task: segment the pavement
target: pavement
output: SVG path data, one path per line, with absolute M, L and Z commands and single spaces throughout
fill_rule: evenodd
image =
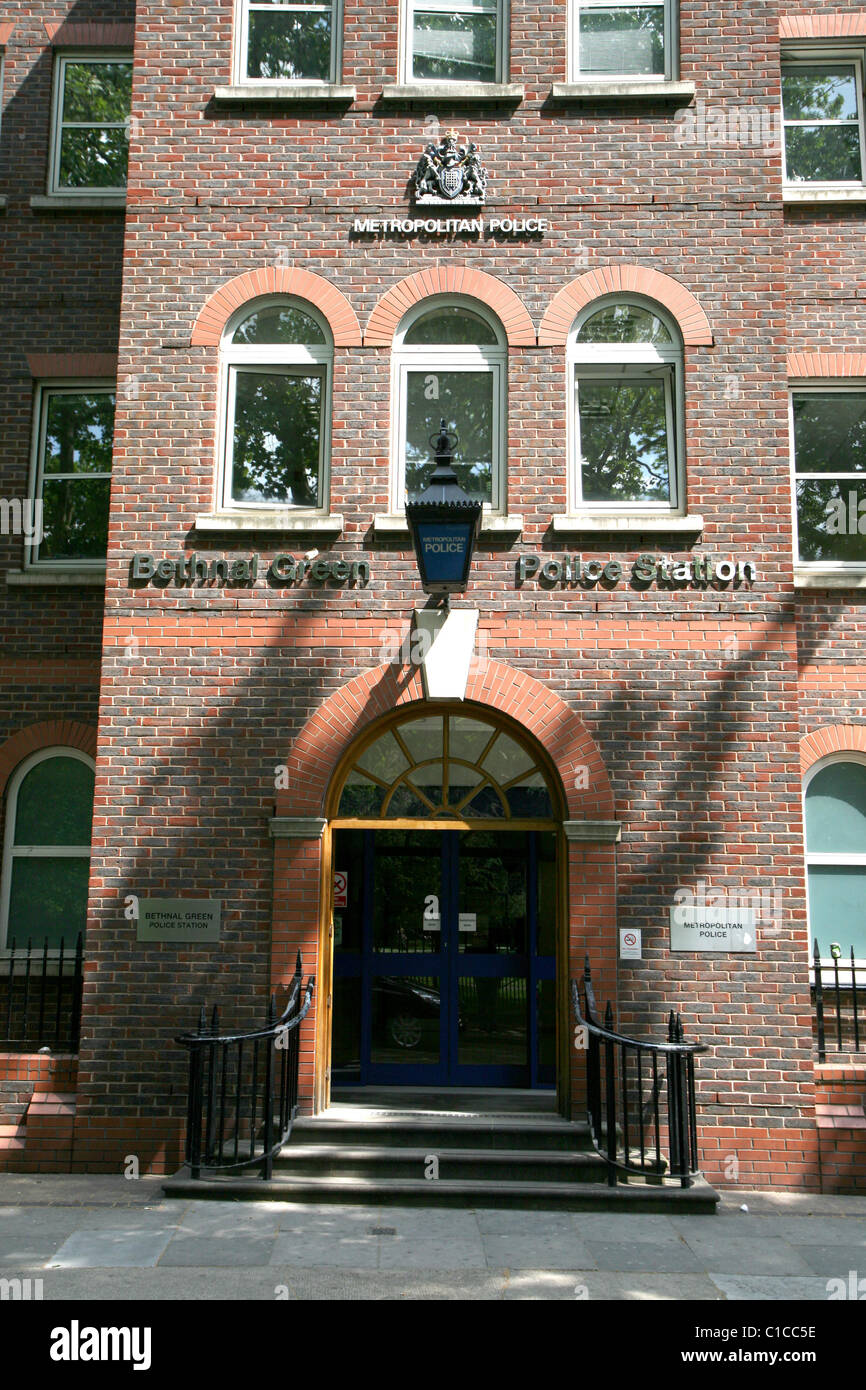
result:
M 2 1280 L 40 1280 L 43 1300 L 275 1300 L 279 1299 L 572 1300 L 830 1301 L 866 1295 L 866 1198 L 738 1191 L 726 1193 L 715 1216 L 553 1212 L 506 1209 L 339 1205 L 166 1199 L 158 1178 L 1 1174 L 0 1179 L 0 1298 L 13 1296 Z

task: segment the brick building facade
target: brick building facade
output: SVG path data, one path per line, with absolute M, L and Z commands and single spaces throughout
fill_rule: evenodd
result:
M 48 541 L 4 533 L 1 771 L 8 827 L 14 777 L 40 749 L 96 756 L 78 1084 L 46 1151 L 26 1146 L 8 1161 L 112 1171 L 134 1152 L 146 1171 L 172 1171 L 182 1160 L 186 1059 L 173 1040 L 216 998 L 238 1028 L 259 1023 L 269 991 L 287 986 L 298 947 L 318 986 L 301 1045 L 303 1107 L 326 1105 L 341 999 L 331 892 L 340 833 L 388 823 L 343 801 L 345 775 L 368 738 L 420 713 L 487 723 L 537 758 L 552 799 L 538 826 L 556 839 L 555 1068 L 560 1108 L 578 1107 L 585 1082 L 571 1034 L 567 987 L 588 952 L 622 1031 L 658 1036 L 672 1007 L 709 1050 L 699 1063 L 700 1167 L 711 1181 L 817 1190 L 863 1185 L 864 1159 L 856 1155 L 863 1071 L 815 1077 L 802 788 L 817 765 L 852 767 L 851 816 L 865 814 L 857 779 L 866 749 L 865 540 L 820 548 L 792 489 L 791 397 L 825 401 L 811 439 L 833 419 L 826 396 L 842 390 L 853 411 L 866 379 L 862 230 L 866 167 L 852 168 L 863 125 L 866 12 L 791 0 L 747 0 L 724 17 L 705 0 L 631 6 L 655 49 L 605 21 L 617 7 L 499 0 L 485 9 L 491 48 L 460 5 L 456 47 L 421 13 L 354 0 L 318 7 L 331 23 L 330 71 L 290 78 L 250 55 L 263 7 L 139 0 L 134 18 L 123 3 L 9 4 L 0 10 L 4 62 L 1 143 L 3 496 L 36 499 L 50 467 L 52 390 L 87 399 L 89 439 L 103 440 L 92 400 L 116 390 L 105 574 L 82 531 L 92 514 L 45 493 Z M 478 634 L 464 701 L 428 702 L 408 638 L 424 597 L 402 513 L 401 479 L 418 465 L 415 410 L 459 371 L 491 391 L 484 519 L 462 608 L 478 610 Z M 275 445 L 259 432 L 258 493 L 239 463 L 240 413 L 263 329 L 248 316 L 279 308 L 305 314 L 307 339 L 270 337 L 258 360 L 319 408 L 312 495 L 267 496 Z M 756 907 L 755 951 L 672 950 L 670 907 L 715 891 Z M 417 204 L 410 183 L 423 150 L 452 131 L 476 145 L 488 176 L 485 205 Z M 661 414 L 631 449 L 640 484 L 591 480 L 586 461 L 616 405 L 600 383 L 617 378 Z M 219 900 L 221 938 L 195 944 L 138 940 L 136 899 Z M 129 63 L 132 77 L 126 197 L 107 173 Z M 470 316 L 477 339 L 430 339 L 410 336 L 437 309 Z M 630 305 L 650 336 L 604 337 Z M 859 499 L 855 426 L 839 495 Z M 853 1121 L 827 1146 L 826 1114 L 847 1104 Z M 15 910 L 14 849 L 7 833 L 5 914 Z M 623 930 L 642 933 L 640 959 L 621 958 Z M 866 955 L 853 913 L 842 944 Z M 807 163 L 843 159 L 824 179 Z M 456 80 L 465 51 L 480 70 Z

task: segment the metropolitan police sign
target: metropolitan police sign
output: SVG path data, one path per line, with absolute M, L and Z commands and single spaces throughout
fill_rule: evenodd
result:
M 137 939 L 144 942 L 165 941 L 176 943 L 191 943 L 205 941 L 216 941 L 220 939 L 220 913 L 221 905 L 219 901 L 200 899 L 140 899 Z

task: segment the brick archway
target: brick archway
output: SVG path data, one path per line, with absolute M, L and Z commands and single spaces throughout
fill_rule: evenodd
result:
M 597 746 L 582 721 L 562 699 L 534 677 L 496 661 L 488 661 L 480 671 L 470 675 L 465 701 L 511 717 L 542 746 L 559 774 L 569 818 L 607 821 L 614 817 L 614 800 L 608 776 Z M 276 813 L 282 816 L 324 816 L 330 779 L 343 754 L 371 722 L 399 708 L 423 700 L 422 680 L 417 670 L 407 683 L 404 668 L 387 664 L 362 673 L 329 697 L 301 730 L 287 759 L 290 787 L 278 793 Z
M 316 1044 L 301 1060 L 301 1092 L 306 1109 L 324 1105 L 330 1053 L 333 952 L 328 910 L 333 866 L 331 838 L 325 819 L 332 779 L 356 740 L 374 722 L 405 707 L 406 713 L 424 701 L 420 673 L 393 664 L 360 673 L 324 702 L 300 731 L 286 759 L 289 787 L 279 791 L 276 806 L 271 981 L 276 990 L 289 984 L 297 951 L 302 951 L 305 970 L 316 975 L 318 982 L 310 1028 Z M 570 1026 L 569 978 L 581 975 L 585 953 L 591 956 L 599 998 L 616 999 L 616 865 L 613 791 L 599 749 L 582 720 L 562 698 L 532 676 L 497 661 L 488 661 L 470 677 L 462 710 L 482 716 L 486 711 L 510 717 L 524 734 L 539 743 L 560 780 L 569 832 L 561 836 L 563 890 L 557 911 L 560 969 L 558 995 L 560 1101 L 576 1110 L 581 1102 L 584 1074 L 567 1049 Z
M 191 336 L 191 345 L 218 346 L 228 319 L 245 303 L 265 295 L 284 294 L 304 299 L 320 310 L 330 325 L 335 347 L 352 347 L 361 345 L 361 331 L 356 315 L 345 295 L 325 278 L 299 267 L 268 267 L 239 275 L 222 286 L 210 296 L 198 314 Z
M 852 725 L 838 724 L 825 726 L 806 735 L 800 740 L 801 771 L 804 776 L 819 760 L 836 753 L 857 753 L 866 754 L 866 725 Z
M 0 746 L 0 795 L 2 795 L 11 775 L 19 764 L 31 754 L 52 746 L 72 748 L 85 753 L 94 759 L 96 755 L 97 735 L 95 729 L 76 721 L 68 720 L 51 720 L 41 722 L 20 730 Z
M 667 309 L 679 325 L 685 346 L 712 346 L 713 340 L 712 331 L 706 314 L 693 294 L 676 279 L 653 269 L 631 264 L 620 264 L 591 271 L 575 279 L 557 293 L 545 313 L 539 333 L 539 346 L 565 346 L 570 330 L 579 312 L 594 300 L 615 293 L 640 295 L 654 300 Z
M 412 275 L 391 287 L 379 301 L 372 312 L 364 336 L 365 346 L 390 347 L 397 327 L 408 310 L 419 301 L 438 294 L 458 294 L 477 299 L 497 315 L 502 323 L 510 347 L 536 346 L 536 332 L 531 319 L 520 297 L 505 283 L 492 275 L 471 268 L 438 262 L 425 270 Z

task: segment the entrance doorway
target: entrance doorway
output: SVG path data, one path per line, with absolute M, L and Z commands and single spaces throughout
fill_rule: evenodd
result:
M 345 779 L 337 816 L 331 821 L 334 882 L 331 1084 L 553 1088 L 557 1079 L 557 834 L 549 776 L 537 753 L 500 723 L 461 714 L 429 714 L 429 707 L 399 722 L 357 752 Z

